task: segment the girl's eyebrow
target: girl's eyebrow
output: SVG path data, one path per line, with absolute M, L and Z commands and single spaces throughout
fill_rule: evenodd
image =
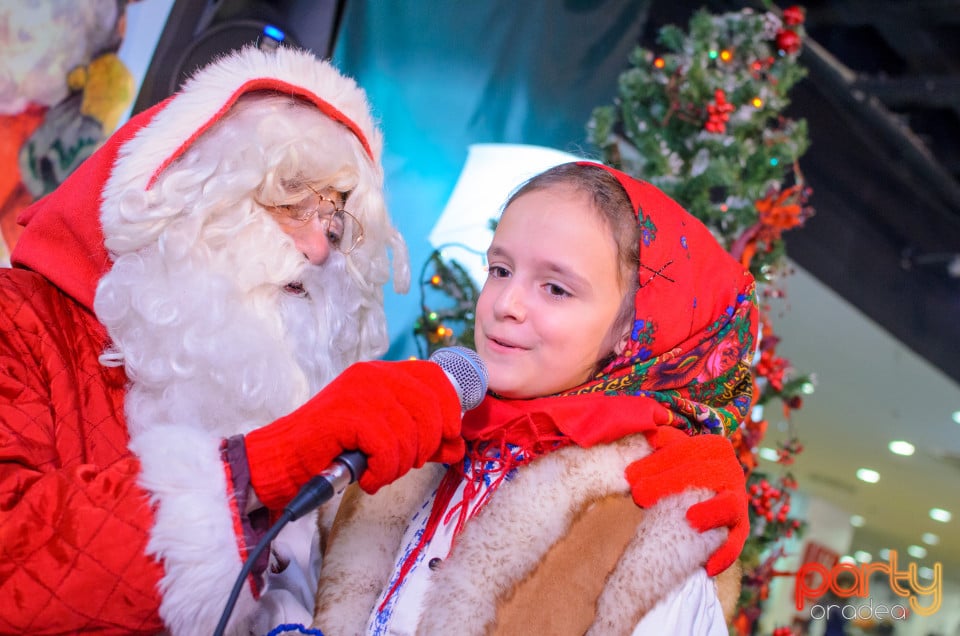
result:
M 590 284 L 586 278 L 575 271 L 567 267 L 552 261 L 540 261 L 537 265 L 547 272 L 556 274 L 575 287 L 579 289 L 589 288 Z
M 582 289 L 590 286 L 590 282 L 585 277 L 566 266 L 551 260 L 540 260 L 534 263 L 535 266 L 545 272 L 555 274 L 563 278 L 573 286 Z M 488 261 L 498 257 L 510 258 L 510 253 L 501 246 L 491 245 L 487 252 L 487 257 Z
M 488 258 L 495 256 L 503 256 L 507 254 L 501 247 L 495 245 L 491 245 L 488 249 L 486 253 Z

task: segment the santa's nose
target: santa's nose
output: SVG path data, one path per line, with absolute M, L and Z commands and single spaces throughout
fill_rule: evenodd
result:
M 315 217 L 291 234 L 298 250 L 300 250 L 311 264 L 319 266 L 324 264 L 329 257 L 333 247 L 327 235 L 327 230 L 323 227 L 323 223 Z

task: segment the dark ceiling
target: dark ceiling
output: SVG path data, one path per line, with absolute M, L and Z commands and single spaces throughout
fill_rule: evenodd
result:
M 960 384 L 960 109 L 960 0 L 813 0 L 797 3 L 806 9 L 807 42 L 799 61 L 810 73 L 792 92 L 788 116 L 808 119 L 811 147 L 799 164 L 813 192 L 810 202 L 817 212 L 805 227 L 787 235 L 788 255 L 884 329 Z M 671 23 L 685 26 L 693 10 L 702 6 L 716 12 L 762 6 L 748 1 L 675 2 L 654 0 L 643 40 L 650 47 L 660 26 Z

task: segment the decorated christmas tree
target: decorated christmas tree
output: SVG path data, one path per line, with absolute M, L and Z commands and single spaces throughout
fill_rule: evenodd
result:
M 468 271 L 455 260 L 444 259 L 442 248 L 432 252 L 425 263 L 420 275 L 420 305 L 421 313 L 414 323 L 414 332 L 417 337 L 418 357 L 425 359 L 439 348 L 456 345 L 474 348 L 474 310 L 479 291 Z
M 630 57 L 630 67 L 620 75 L 618 92 L 613 104 L 596 108 L 588 125 L 589 141 L 602 151 L 604 161 L 661 188 L 707 225 L 722 244 L 756 275 L 761 301 L 762 335 L 755 366 L 757 404 L 733 439 L 749 477 L 752 534 L 743 552 L 744 584 L 735 631 L 749 634 L 772 580 L 778 573 L 773 567 L 784 550 L 784 539 L 803 529 L 803 521 L 791 517 L 790 496 L 796 485 L 788 470 L 802 447 L 791 429 L 775 453 L 781 469 L 776 476 L 759 472 L 757 454 L 768 427 L 763 408 L 779 403 L 789 424 L 791 410 L 802 406 L 802 395 L 813 390 L 810 376 L 795 377 L 789 361 L 777 355 L 773 305 L 783 294 L 779 284 L 789 272 L 782 232 L 801 226 L 812 213 L 798 162 L 808 146 L 806 123 L 784 116 L 790 88 L 806 74 L 797 61 L 804 37 L 804 11 L 796 6 L 780 11 L 755 12 L 750 10 L 716 15 L 701 10 L 691 18 L 687 31 L 671 25 L 660 30 L 657 51 L 638 47 Z
M 701 11 L 691 18 L 688 33 L 673 25 L 661 29 L 658 41 L 664 49 L 660 54 L 640 47 L 631 55 L 630 68 L 621 75 L 615 104 L 596 108 L 588 125 L 589 140 L 601 150 L 607 163 L 655 184 L 708 225 L 725 246 L 753 270 L 759 280 L 769 281 L 783 261 L 782 231 L 799 226 L 811 212 L 804 206 L 807 195 L 797 163 L 808 145 L 805 121 L 788 119 L 781 113 L 788 104 L 787 92 L 806 73 L 796 60 L 802 41 L 803 12 L 796 6 L 779 14 L 749 11 L 716 15 Z
M 795 373 L 789 361 L 777 354 L 778 337 L 774 329 L 775 305 L 783 294 L 780 284 L 789 273 L 783 232 L 801 226 L 812 213 L 798 161 L 808 147 L 806 123 L 784 116 L 790 88 L 806 74 L 797 59 L 805 34 L 802 8 L 757 12 L 749 10 L 718 15 L 700 11 L 692 17 L 686 30 L 671 25 L 660 30 L 656 51 L 638 46 L 620 77 L 614 103 L 596 108 L 587 126 L 588 140 L 601 154 L 604 162 L 658 186 L 708 226 L 720 242 L 756 276 L 761 306 L 761 340 L 754 367 L 756 384 L 754 409 L 732 439 L 748 477 L 752 534 L 741 557 L 744 573 L 740 605 L 733 630 L 741 635 L 751 633 L 773 578 L 779 574 L 774 566 L 785 551 L 785 540 L 803 530 L 804 523 L 791 515 L 791 494 L 797 487 L 788 469 L 803 447 L 792 430 L 791 411 L 802 406 L 802 396 L 812 391 L 812 377 Z M 421 313 L 414 332 L 426 345 L 428 354 L 438 347 L 453 344 L 472 345 L 473 306 L 479 290 L 464 269 L 435 250 L 421 274 Z M 767 429 L 766 411 L 779 405 L 788 430 L 775 452 L 776 474 L 759 471 L 757 456 Z

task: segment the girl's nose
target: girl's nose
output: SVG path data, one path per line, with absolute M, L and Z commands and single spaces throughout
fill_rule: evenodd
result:
M 512 319 L 518 321 L 523 321 L 525 317 L 525 304 L 522 290 L 519 285 L 513 284 L 508 284 L 501 289 L 494 304 L 494 310 L 495 316 L 499 319 Z

